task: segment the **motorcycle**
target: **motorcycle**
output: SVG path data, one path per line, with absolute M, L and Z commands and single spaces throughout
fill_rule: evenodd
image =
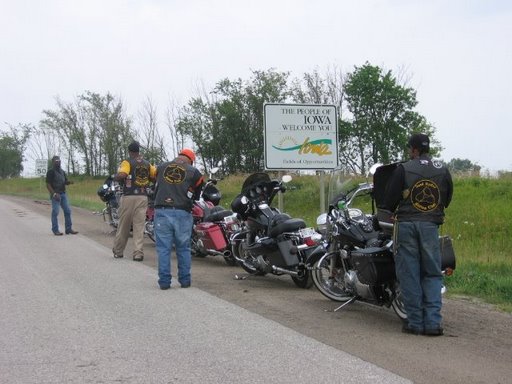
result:
M 237 264 L 236 259 L 233 257 L 230 244 L 230 237 L 240 229 L 240 223 L 236 214 L 219 206 L 221 196 L 221 192 L 216 186 L 218 180 L 210 178 L 205 184 L 201 192 L 199 199 L 195 201 L 192 209 L 192 213 L 194 220 L 193 232 L 191 242 L 191 251 L 193 255 L 198 257 L 215 256 L 219 255 L 223 257 L 225 261 L 228 265 L 232 266 Z M 216 173 L 214 168 L 211 173 Z
M 267 173 L 254 173 L 244 181 L 241 192 L 233 201 L 231 205 L 232 210 L 242 218 L 244 225 L 243 229 L 231 237 L 232 251 L 239 265 L 250 275 L 264 275 L 268 273 L 276 275 L 290 275 L 294 283 L 301 288 L 310 288 L 313 284 L 310 277 L 310 273 L 306 265 L 306 260 L 310 252 L 318 246 L 321 236 L 312 228 L 307 228 L 303 219 L 293 218 L 271 206 L 272 201 L 277 194 L 286 190 L 284 183 L 291 181 L 291 176 L 285 174 L 281 181 L 271 179 Z
M 307 263 L 311 270 L 313 283 L 322 294 L 331 300 L 344 303 L 333 311 L 336 311 L 355 301 L 360 301 L 379 306 L 391 307 L 402 321 L 407 317 L 401 297 L 399 283 L 395 274 L 393 246 L 393 225 L 391 219 L 391 212 L 385 210 L 382 205 L 386 183 L 397 164 L 372 167 L 373 183 L 368 182 L 359 184 L 354 188 L 338 193 L 348 184 L 341 182 L 343 175 L 339 172 L 334 172 L 329 187 L 329 211 L 319 216 L 317 222 L 319 232 L 323 234 L 326 244 L 326 251 L 318 249 L 308 258 Z M 451 246 L 451 239 L 447 236 L 441 236 L 440 241 L 442 248 L 442 273 L 447 276 L 452 274 L 455 267 L 455 255 Z M 354 201 L 366 195 L 371 204 L 373 214 L 365 214 L 361 209 L 352 207 Z M 443 285 L 442 294 L 447 289 Z
M 122 189 L 119 183 L 113 180 L 113 179 L 110 175 L 104 182 L 102 186 L 96 191 L 101 200 L 105 203 L 105 207 L 102 211 L 102 215 L 105 222 L 117 229 L 119 222 L 119 211 L 120 198 L 122 195 Z
M 105 207 L 102 211 L 103 220 L 117 230 L 119 223 L 119 208 L 121 196 L 123 195 L 121 184 L 113 179 L 110 175 L 101 187 L 96 191 L 101 200 L 105 203 Z M 153 241 L 155 241 L 154 232 L 154 214 L 153 193 L 153 189 L 150 187 L 148 194 L 148 207 L 146 211 L 146 217 L 144 225 L 144 233 Z

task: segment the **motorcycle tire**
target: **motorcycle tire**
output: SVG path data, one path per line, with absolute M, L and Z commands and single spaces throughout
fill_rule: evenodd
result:
M 227 265 L 230 266 L 234 266 L 238 264 L 236 259 L 232 256 L 224 256 L 224 259 Z
M 311 288 L 314 285 L 311 275 L 310 271 L 306 270 L 305 270 L 298 276 L 291 276 L 292 279 L 296 286 L 300 288 L 307 289 Z
M 152 221 L 146 221 L 144 230 L 148 237 L 154 242 L 155 242 L 154 227 L 154 225 Z
M 407 319 L 407 315 L 405 311 L 405 308 L 403 303 L 401 294 L 399 289 L 397 286 L 396 291 L 396 295 L 391 304 L 391 305 L 393 309 L 397 315 L 401 320 L 405 320 Z
M 119 220 L 118 208 L 108 207 L 104 209 L 103 213 L 104 221 L 107 221 L 107 217 L 108 219 L 108 224 L 115 228 L 119 227 L 118 226 Z
M 335 265 L 337 260 L 335 258 L 340 257 L 336 254 L 326 254 L 317 261 L 311 271 L 311 275 L 313 282 L 316 287 L 323 295 L 331 300 L 338 302 L 345 302 L 353 298 L 353 294 L 349 292 L 345 289 L 344 270 L 340 265 L 340 268 L 334 268 L 334 272 L 331 272 L 331 264 Z

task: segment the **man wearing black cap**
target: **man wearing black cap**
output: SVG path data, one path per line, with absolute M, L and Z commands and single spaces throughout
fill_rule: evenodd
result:
M 402 298 L 407 316 L 407 320 L 402 329 L 403 332 L 418 335 L 439 336 L 443 334 L 441 311 L 442 303 L 441 293 L 442 285 L 441 258 L 438 227 L 444 222 L 444 208 L 448 207 L 452 198 L 453 190 L 452 178 L 448 170 L 440 162 L 432 161 L 429 155 L 429 136 L 417 132 L 409 138 L 408 145 L 410 160 L 399 165 L 392 175 L 386 189 L 385 204 L 390 211 L 394 212 L 396 252 L 395 257 L 396 274 L 399 281 Z
M 119 222 L 114 242 L 113 251 L 114 258 L 122 258 L 127 243 L 130 230 L 133 228 L 132 234 L 134 247 L 133 252 L 133 260 L 138 261 L 143 261 L 144 256 L 143 251 L 144 226 L 148 201 L 147 193 L 150 181 L 154 181 L 156 172 L 156 168 L 143 158 L 140 154 L 140 146 L 138 142 L 134 141 L 128 145 L 129 158 L 122 161 L 119 167 L 118 172 L 113 179 L 123 183 L 123 194 L 121 198 L 119 212 Z

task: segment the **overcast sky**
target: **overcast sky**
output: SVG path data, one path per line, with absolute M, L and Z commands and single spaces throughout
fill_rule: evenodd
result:
M 468 159 L 490 170 L 511 170 L 512 114 L 512 0 L 314 0 L 270 1 L 184 0 L 0 0 L 0 129 L 6 130 L 7 124 L 38 123 L 44 109 L 56 109 L 55 96 L 69 103 L 86 90 L 103 94 L 109 92 L 123 99 L 130 115 L 135 116 L 145 100 L 150 96 L 163 116 L 170 97 L 182 104 L 196 94 L 197 85 L 203 82 L 208 90 L 222 78 L 250 80 L 252 70 L 268 70 L 289 71 L 294 78 L 317 69 L 321 73 L 334 66 L 346 73 L 367 62 L 394 71 L 405 69 L 409 77 L 409 85 L 417 90 L 418 109 L 437 129 L 437 136 L 444 148 L 441 157 L 446 161 L 455 158 Z

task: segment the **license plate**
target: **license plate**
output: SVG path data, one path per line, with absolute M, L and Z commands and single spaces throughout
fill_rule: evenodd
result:
M 224 216 L 224 221 L 226 224 L 230 224 L 234 222 L 235 220 L 234 216 L 226 216 L 225 218 Z
M 299 235 L 303 238 L 312 237 L 312 236 L 317 234 L 317 232 L 313 229 L 315 228 L 307 227 L 309 228 L 300 229 L 299 231 Z

